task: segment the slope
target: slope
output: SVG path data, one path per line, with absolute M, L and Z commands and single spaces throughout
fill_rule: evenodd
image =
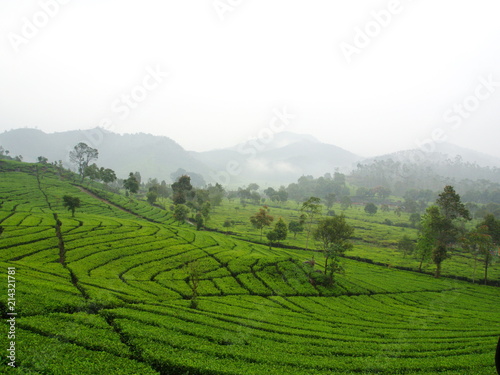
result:
M 5 229 L 0 238 L 0 261 L 4 270 L 15 268 L 15 292 L 17 367 L 8 373 L 107 374 L 263 374 L 350 374 L 355 373 L 410 374 L 459 373 L 492 374 L 494 349 L 500 330 L 497 313 L 491 308 L 500 302 L 499 289 L 472 285 L 450 280 L 436 280 L 426 276 L 350 261 L 346 263 L 348 273 L 339 277 L 336 286 L 328 289 L 310 284 L 302 264 L 306 256 L 298 250 L 272 250 L 215 233 L 197 232 L 187 225 L 174 224 L 169 213 L 143 203 L 109 193 L 104 200 L 96 199 L 58 176 L 49 167 L 4 161 L 0 166 L 0 225 Z M 192 293 L 186 264 L 197 264 L 199 275 L 198 308 L 190 308 Z M 76 195 L 83 203 L 74 218 L 62 207 L 61 198 L 64 194 Z M 5 298 L 0 302 L 5 317 L 9 307 Z M 8 348 L 7 335 L 1 335 L 0 343 Z M 127 207 L 131 214 L 114 206 Z M 8 295 L 3 284 L 2 296 Z

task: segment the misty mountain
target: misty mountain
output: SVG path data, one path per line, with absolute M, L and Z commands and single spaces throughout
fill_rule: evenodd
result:
M 456 160 L 458 156 L 460 161 L 464 163 L 476 164 L 482 167 L 500 167 L 500 158 L 495 157 L 484 153 L 462 147 L 444 142 L 446 143 L 435 144 L 431 152 L 425 152 L 418 149 L 406 150 L 365 159 L 363 163 L 370 163 L 376 160 L 387 160 L 391 159 L 396 162 L 407 163 L 431 163 L 433 164 Z
M 0 134 L 0 145 L 10 151 L 10 155 L 22 155 L 24 161 L 31 162 L 36 161 L 38 156 L 46 156 L 50 162 L 61 160 L 66 167 L 76 168 L 69 162 L 69 153 L 77 143 L 83 142 L 99 150 L 98 165 L 113 169 L 119 178 L 125 178 L 131 172 L 139 171 L 143 180 L 150 178 L 156 178 L 160 180 L 171 181 L 170 175 L 180 168 L 204 175 L 208 168 L 204 163 L 194 158 L 176 142 L 167 137 L 141 133 L 120 135 L 100 128 L 84 131 L 70 131 L 48 134 L 36 129 L 21 129 L 13 130 Z
M 46 156 L 50 162 L 61 160 L 65 166 L 75 168 L 69 161 L 69 153 L 77 143 L 84 142 L 100 151 L 97 165 L 114 169 L 119 178 L 125 178 L 131 172 L 139 171 L 144 181 L 152 177 L 172 183 L 172 176 L 184 170 L 211 183 L 218 182 L 232 187 L 255 182 L 263 186 L 287 185 L 304 175 L 318 177 L 337 171 L 348 173 L 356 169 L 358 163 L 368 165 L 378 162 L 387 161 L 396 162 L 401 169 L 405 165 L 418 164 L 420 169 L 430 166 L 436 175 L 455 178 L 488 179 L 496 181 L 496 170 L 485 170 L 477 166 L 500 166 L 500 159 L 486 154 L 445 143 L 436 145 L 434 152 L 425 153 L 419 150 L 408 150 L 366 159 L 334 145 L 323 143 L 312 136 L 285 132 L 275 134 L 269 139 L 254 139 L 229 148 L 204 152 L 190 152 L 168 137 L 141 133 L 121 135 L 98 128 L 84 131 L 70 131 L 48 134 L 36 129 L 20 129 L 8 131 L 0 134 L 0 146 L 9 151 L 11 156 L 22 155 L 25 162 L 35 162 L 38 156 Z
M 274 134 L 273 139 L 267 140 L 253 139 L 230 148 L 203 152 L 191 152 L 193 156 L 211 167 L 211 169 L 230 176 L 232 183 L 241 183 L 256 182 L 267 185 L 285 184 L 296 181 L 300 177 L 304 175 L 322 176 L 326 173 L 332 173 L 337 170 L 344 172 L 349 171 L 363 158 L 339 147 L 333 145 L 322 143 L 310 135 L 303 135 L 287 132 Z

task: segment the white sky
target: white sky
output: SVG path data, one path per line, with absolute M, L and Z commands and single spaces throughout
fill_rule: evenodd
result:
M 407 0 L 369 1 L 357 0 L 195 0 L 71 0 L 0 0 L 0 131 L 23 127 L 36 127 L 47 132 L 95 128 L 104 119 L 112 120 L 107 129 L 120 133 L 144 132 L 171 137 L 187 149 L 199 151 L 230 146 L 255 136 L 270 125 L 274 109 L 286 107 L 295 117 L 285 129 L 289 131 L 312 134 L 322 141 L 334 144 L 364 156 L 369 156 L 416 147 L 416 142 L 429 138 L 438 127 L 453 143 L 499 156 L 500 123 L 500 4 L 499 0 Z M 148 67 L 170 73 L 158 86 L 149 78 L 146 83 L 156 87 L 146 91 L 146 97 L 125 116 L 121 94 L 141 93 L 139 86 L 148 75 Z M 358 50 L 349 64 L 341 48 L 342 41 L 353 46 L 357 28 L 372 32 L 368 46 Z M 398 11 L 378 30 L 372 12 L 385 12 L 389 9 Z M 497 86 L 477 88 L 481 77 L 499 82 Z M 465 101 L 468 109 L 460 115 L 447 112 Z M 231 7 L 221 18 L 214 7 L 214 3 Z M 36 35 L 29 35 L 26 21 L 35 23 Z

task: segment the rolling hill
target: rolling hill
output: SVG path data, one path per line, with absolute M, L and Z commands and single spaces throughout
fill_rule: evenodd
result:
M 214 232 L 198 231 L 188 224 L 175 223 L 169 212 L 136 200 L 93 188 L 93 195 L 84 187 L 71 184 L 47 165 L 0 161 L 0 226 L 4 229 L 0 237 L 0 261 L 14 286 L 3 283 L 1 292 L 16 304 L 8 303 L 6 297 L 0 302 L 3 315 L 15 311 L 16 368 L 9 369 L 9 373 L 52 374 L 295 374 L 468 374 L 489 375 L 494 372 L 494 350 L 500 331 L 497 311 L 491 308 L 500 304 L 500 289 L 447 279 L 438 280 L 425 275 L 345 259 L 349 273 L 338 275 L 336 286 L 327 288 L 310 283 L 302 262 L 311 255 L 298 249 L 272 249 Z M 62 196 L 67 194 L 80 198 L 82 204 L 74 217 L 62 206 Z M 193 279 L 198 283 L 198 298 L 193 306 Z M 0 335 L 0 344 L 6 348 L 12 345 L 5 335 Z M 6 369 L 9 359 L 4 356 L 1 363 Z

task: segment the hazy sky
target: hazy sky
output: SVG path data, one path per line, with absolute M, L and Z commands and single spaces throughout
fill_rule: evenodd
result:
M 459 145 L 480 150 L 500 157 L 500 21 L 500 2 L 496 0 L 404 0 L 398 1 L 300 0 L 80 0 L 0 0 L 0 126 L 0 131 L 21 127 L 36 127 L 47 132 L 93 128 L 100 125 L 119 134 L 142 132 L 170 136 L 188 150 L 205 150 L 230 146 L 275 129 L 312 134 L 322 141 L 335 144 L 364 156 L 417 147 L 417 143 L 433 137 L 438 141 L 444 138 Z M 295 117 L 282 126 L 272 128 L 275 111 L 284 109 Z

